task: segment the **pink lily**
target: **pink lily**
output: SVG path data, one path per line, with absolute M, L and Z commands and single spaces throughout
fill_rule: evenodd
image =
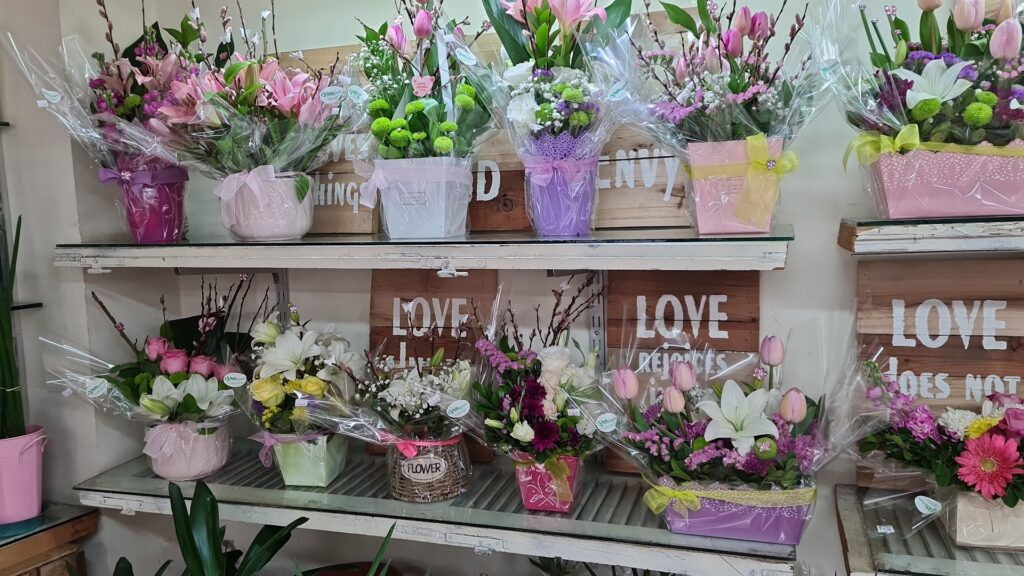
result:
M 599 18 L 603 21 L 607 21 L 607 14 L 604 9 L 596 6 L 597 0 L 549 0 L 549 6 L 552 12 L 555 16 L 563 33 L 570 29 L 575 28 L 578 24 L 589 21 L 595 16 Z
M 532 14 L 540 7 L 543 5 L 544 0 L 501 0 L 501 5 L 506 9 L 506 13 L 518 22 L 526 24 L 526 13 Z M 524 10 L 524 3 L 525 5 L 525 13 Z

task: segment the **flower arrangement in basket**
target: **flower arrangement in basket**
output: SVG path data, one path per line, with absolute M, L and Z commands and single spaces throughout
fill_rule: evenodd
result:
M 123 50 L 114 38 L 114 27 L 105 0 L 97 0 L 98 10 L 106 26 L 105 38 L 111 50 L 109 54 L 97 50 L 87 57 L 74 39 L 64 41 L 63 65 L 68 74 L 55 74 L 46 63 L 34 55 L 20 53 L 9 34 L 2 43 L 40 96 L 40 104 L 63 124 L 73 138 L 102 166 L 99 171 L 100 181 L 118 184 L 122 191 L 120 200 L 131 236 L 137 244 L 177 243 L 185 232 L 184 209 L 185 183 L 188 179 L 187 171 L 148 152 L 148 123 L 170 96 L 171 82 L 197 73 L 203 57 L 200 47 L 206 36 L 189 14 L 184 17 L 179 28 L 161 28 L 157 22 L 148 23 L 142 6 L 142 35 Z M 170 46 L 164 39 L 165 32 L 174 39 Z
M 880 411 L 886 419 L 885 426 L 859 441 L 859 449 L 863 454 L 881 453 L 888 459 L 910 468 L 911 475 L 900 469 L 904 479 L 916 476 L 927 478 L 940 488 L 950 487 L 960 493 L 955 499 L 955 514 L 946 521 L 950 534 L 961 545 L 1011 549 L 1024 548 L 1020 527 L 1024 525 L 1024 507 L 1018 505 L 1024 497 L 1024 449 L 1020 446 L 1024 433 L 1024 401 L 1016 394 L 992 393 L 978 411 L 950 407 L 940 412 L 902 392 L 892 375 L 882 373 L 878 362 L 868 361 L 865 366 L 869 385 L 864 392 L 867 412 Z M 938 516 L 939 506 L 932 516 Z
M 869 47 L 854 54 L 839 52 L 843 80 L 835 88 L 846 110 L 847 120 L 858 132 L 847 153 L 847 159 L 855 153 L 863 169 L 865 183 L 884 217 L 902 218 L 1006 215 L 1024 213 L 1024 144 L 1020 143 L 1024 128 L 1024 90 L 1021 86 L 1022 27 L 1012 2 L 998 2 L 988 9 L 984 0 L 955 0 L 946 26 L 940 26 L 936 12 L 942 5 L 941 1 L 921 2 L 920 34 L 915 38 L 908 23 L 897 15 L 896 7 L 887 7 L 881 24 L 864 6 L 834 6 L 828 28 L 845 26 L 854 18 L 861 22 Z M 827 31 L 821 34 L 827 50 L 833 40 Z
M 480 82 L 493 92 L 490 98 L 495 102 L 495 113 L 501 116 L 526 170 L 528 209 L 535 230 L 542 236 L 585 236 L 591 231 L 596 205 L 598 160 L 602 149 L 617 126 L 612 114 L 605 110 L 612 87 L 589 75 L 579 37 L 598 28 L 620 27 L 629 16 L 631 1 L 616 0 L 601 8 L 599 0 L 484 0 L 484 6 L 508 56 L 510 66 L 498 78 L 495 74 Z
M 596 353 L 586 354 L 582 361 L 573 361 L 573 350 L 567 346 L 570 326 L 592 307 L 600 299 L 601 292 L 593 289 L 596 276 L 591 273 L 570 297 L 566 293 L 572 280 L 553 292 L 555 299 L 552 316 L 547 328 L 537 327 L 525 338 L 521 334 L 512 308 L 505 309 L 498 342 L 486 339 L 479 340 L 475 346 L 488 363 L 483 376 L 475 385 L 476 409 L 482 419 L 482 439 L 488 444 L 510 455 L 515 462 L 517 479 L 526 510 L 568 512 L 573 505 L 583 474 L 583 457 L 599 448 L 593 436 L 595 428 L 577 406 L 581 398 L 593 393 L 596 380 Z
M 691 39 L 683 38 L 681 46 L 654 27 L 650 0 L 645 0 L 646 27 L 624 41 L 630 43 L 639 71 L 624 65 L 625 74 L 638 74 L 645 83 L 640 91 L 641 102 L 647 107 L 643 122 L 652 135 L 685 159 L 693 200 L 692 209 L 699 233 L 708 234 L 768 232 L 778 199 L 781 179 L 799 167 L 796 155 L 785 148 L 811 119 L 827 86 L 800 40 L 809 4 L 792 14 L 793 22 L 784 38 L 777 31 L 789 2 L 782 1 L 778 13 L 752 12 L 748 6 L 697 0 L 698 19 L 674 4 L 663 3 L 669 21 L 693 35 Z
M 266 32 L 268 19 L 272 31 L 276 17 L 272 9 L 261 12 L 262 35 L 256 27 L 239 30 L 244 50 L 235 53 L 234 35 L 226 8 L 220 12 L 224 33 L 214 59 L 203 70 L 172 81 L 170 92 L 149 124 L 159 137 L 155 147 L 161 154 L 219 181 L 215 193 L 220 198 L 222 222 L 233 236 L 243 240 L 289 240 L 301 238 L 312 226 L 312 179 L 305 173 L 321 165 L 327 148 L 352 119 L 347 90 L 350 80 L 333 64 L 327 72 L 285 69 Z M 197 27 L 204 26 L 196 13 Z
M 65 388 L 67 395 L 76 394 L 101 409 L 147 424 L 144 451 L 156 475 L 175 481 L 193 480 L 215 473 L 226 463 L 230 449 L 230 436 L 226 421 L 236 410 L 232 387 L 243 385 L 246 381 L 233 350 L 244 353 L 250 344 L 246 335 L 228 330 L 234 313 L 241 315 L 252 279 L 244 277 L 221 295 L 216 283 L 202 283 L 201 315 L 177 320 L 167 320 L 165 310 L 159 336 L 147 337 L 141 346 L 127 335 L 125 325 L 117 320 L 96 294 L 92 297 L 113 325 L 122 341 L 131 349 L 132 357 L 126 362 L 115 365 L 104 362 L 94 355 L 67 343 L 44 338 L 44 362 L 55 383 Z
M 354 363 L 358 356 L 350 350 L 349 342 L 329 329 L 322 332 L 314 331 L 301 321 L 297 310 L 293 306 L 289 311 L 290 326 L 285 329 L 279 321 L 279 312 L 275 311 L 262 322 L 256 324 L 250 334 L 253 340 L 252 354 L 255 364 L 253 379 L 241 404 L 247 406 L 250 416 L 262 430 L 252 438 L 264 445 L 258 456 L 267 468 L 276 460 L 286 485 L 325 487 L 338 476 L 344 467 L 347 450 L 346 437 L 332 434 L 323 426 L 309 420 L 306 415 L 307 404 L 332 396 L 343 400 L 349 397 L 347 376 L 343 368 Z
M 353 57 L 353 66 L 362 70 L 369 83 L 366 110 L 372 120 L 370 129 L 375 147 L 372 172 L 366 167 L 359 167 L 371 181 L 362 198 L 365 205 L 374 206 L 379 189 L 388 235 L 397 238 L 433 238 L 463 235 L 466 231 L 468 206 L 472 191 L 472 156 L 491 127 L 491 114 L 477 95 L 477 90 L 461 71 L 463 64 L 477 61 L 471 47 L 483 31 L 468 39 L 463 30 L 469 21 L 447 21 L 443 11 L 444 0 L 400 0 L 398 19 L 374 29 L 364 25 L 364 34 L 358 37 L 364 47 Z M 412 36 L 406 34 L 406 25 L 411 26 Z
M 707 374 L 702 385 L 691 361 L 674 361 L 668 369 L 672 383 L 662 390 L 650 388 L 643 392 L 637 374 L 627 366 L 619 367 L 606 380 L 611 413 L 620 416 L 615 444 L 636 459 L 652 486 L 643 501 L 655 514 L 663 514 L 670 531 L 685 534 L 797 545 L 814 504 L 816 493 L 812 475 L 821 461 L 822 445 L 818 430 L 820 406 L 795 387 L 783 394 L 776 373 L 786 354 L 781 339 L 771 336 L 762 343 L 760 359 L 750 381 L 740 382 Z M 741 363 L 721 371 L 726 374 L 738 372 Z

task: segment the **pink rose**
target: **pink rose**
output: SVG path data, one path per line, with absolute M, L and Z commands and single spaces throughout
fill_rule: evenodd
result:
M 145 353 L 147 358 L 151 361 L 156 361 L 168 351 L 172 347 L 169 341 L 162 337 L 151 337 L 146 340 L 145 347 Z
M 232 362 L 225 364 L 215 364 L 213 370 L 214 375 L 219 381 L 223 382 L 226 376 L 227 375 L 233 373 L 241 373 L 241 368 Z
M 1004 417 L 1004 424 L 1008 433 L 1018 436 L 1024 436 L 1024 409 L 1016 408 L 1010 408 L 1006 410 Z
M 182 372 L 186 372 L 189 368 L 189 358 L 186 352 L 183 350 L 172 349 L 168 350 L 164 353 L 160 362 L 160 370 L 165 374 L 172 374 Z
M 189 373 L 199 374 L 208 379 L 214 372 L 214 369 L 216 365 L 214 359 L 208 356 L 198 355 L 191 358 L 189 365 Z
M 434 86 L 435 78 L 432 76 L 417 76 L 412 78 L 413 93 L 420 98 L 426 97 L 430 95 Z

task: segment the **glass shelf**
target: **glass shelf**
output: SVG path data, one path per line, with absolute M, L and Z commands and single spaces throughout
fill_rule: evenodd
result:
M 1024 574 L 1024 554 L 973 548 L 962 548 L 955 545 L 946 533 L 944 524 L 939 520 L 931 522 L 912 535 L 904 537 L 897 528 L 891 534 L 887 527 L 902 520 L 901 510 L 913 509 L 914 494 L 892 499 L 888 504 L 877 504 L 865 509 L 863 502 L 867 489 L 841 485 L 836 487 L 836 500 L 843 548 L 847 553 L 847 568 L 851 576 L 900 575 L 925 576 L 1011 576 Z
M 976 218 L 888 220 L 874 218 L 844 219 L 840 224 L 838 244 L 855 255 L 878 255 L 981 252 L 1014 253 L 1024 252 L 1024 216 L 1012 217 L 994 217 Z
M 389 499 L 384 458 L 360 454 L 352 456 L 342 475 L 327 488 L 285 488 L 277 469 L 262 467 L 253 444 L 247 441 L 237 448 L 225 469 L 205 480 L 220 501 L 222 519 L 281 525 L 303 515 L 311 519 L 305 528 L 343 533 L 383 536 L 396 521 L 395 538 L 472 548 L 480 553 L 503 552 L 528 555 L 559 556 L 568 559 L 654 570 L 678 572 L 682 566 L 691 575 L 747 574 L 767 568 L 774 574 L 792 574 L 796 548 L 790 546 L 677 535 L 664 528 L 662 521 L 648 510 L 641 499 L 648 486 L 637 476 L 605 474 L 598 463 L 589 466 L 573 512 L 567 515 L 524 512 L 511 463 L 503 457 L 495 464 L 475 465 L 471 491 L 447 503 L 413 504 Z M 116 509 L 127 513 L 146 512 L 168 514 L 167 482 L 153 475 L 145 458 L 138 458 L 76 486 L 83 504 Z M 186 497 L 191 495 L 192 483 L 182 485 Z
M 407 269 L 414 268 L 464 270 L 472 269 L 609 270 L 771 270 L 784 268 L 789 244 L 794 238 L 792 226 L 782 225 L 765 235 L 700 236 L 691 228 L 636 229 L 596 231 L 588 238 L 539 238 L 530 233 L 482 233 L 444 240 L 396 240 L 380 235 L 311 236 L 291 242 L 243 243 L 220 238 L 198 239 L 179 245 L 138 245 L 115 241 L 57 245 L 54 262 L 57 266 L 102 269 L 129 267 L 141 268 L 298 269 Z
M 95 509 L 56 503 L 44 503 L 43 513 L 38 517 L 14 524 L 0 525 L 0 548 L 21 542 L 41 533 L 65 524 L 95 513 Z

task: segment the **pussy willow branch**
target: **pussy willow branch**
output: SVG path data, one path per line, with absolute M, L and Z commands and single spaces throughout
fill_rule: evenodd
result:
M 136 355 L 140 354 L 140 351 L 137 346 L 125 333 L 124 324 L 120 322 L 114 317 L 105 304 L 98 296 L 95 292 L 91 292 L 91 296 L 115 328 L 122 340 L 134 351 Z

